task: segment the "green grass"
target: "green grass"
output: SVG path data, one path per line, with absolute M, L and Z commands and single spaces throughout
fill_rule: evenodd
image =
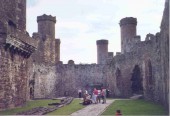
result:
M 71 104 L 65 106 L 59 109 L 54 111 L 54 112 L 49 113 L 46 115 L 70 115 L 72 113 L 85 107 L 86 106 L 81 105 L 83 104 L 78 104 L 82 101 L 79 99 L 74 99 Z
M 48 106 L 49 102 L 50 103 L 58 102 L 59 104 L 60 100 L 34 100 L 32 101 L 28 101 L 25 106 L 18 108 L 11 109 L 3 111 L 0 111 L 0 115 L 12 115 L 16 114 L 20 112 L 26 111 L 36 107 Z
M 142 100 L 117 100 L 111 104 L 102 115 L 114 115 L 117 109 L 120 109 L 123 115 L 167 115 L 168 113 L 169 112 L 165 110 L 162 106 L 155 103 L 150 102 Z

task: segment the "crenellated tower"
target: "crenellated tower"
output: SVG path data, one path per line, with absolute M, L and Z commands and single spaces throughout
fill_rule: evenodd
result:
M 47 35 L 52 39 L 55 39 L 55 29 L 56 17 L 52 17 L 54 16 L 43 14 L 45 15 L 39 16 L 37 18 L 38 28 L 38 32 L 43 38 L 46 34 Z
M 38 39 L 39 43 L 38 50 L 36 54 L 35 56 L 34 54 L 34 58 L 37 63 L 56 64 L 54 63 L 57 63 L 60 59 L 60 39 L 55 39 L 55 29 L 56 17 L 52 17 L 54 16 L 43 14 L 45 15 L 39 16 L 37 17 L 38 29 L 39 40 Z M 39 59 L 40 58 L 42 59 Z
M 120 20 L 121 38 L 121 51 L 122 53 L 129 52 L 131 46 L 135 40 L 134 39 L 135 35 L 136 37 L 136 29 L 137 23 L 137 19 L 132 17 L 127 17 Z

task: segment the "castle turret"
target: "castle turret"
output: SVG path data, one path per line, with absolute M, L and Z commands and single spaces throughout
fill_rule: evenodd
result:
M 41 57 L 41 62 L 38 58 L 37 62 L 51 64 L 59 63 L 57 62 L 60 61 L 60 39 L 55 39 L 55 27 L 56 19 L 55 15 L 53 18 L 53 16 L 44 14 L 45 15 L 39 16 L 37 18 L 38 26 L 38 30 L 39 38 L 40 38 L 38 50 L 39 50 L 38 55 L 39 53 L 39 57 Z M 36 57 L 38 56 L 37 54 Z
M 120 20 L 121 36 L 121 51 L 122 53 L 129 52 L 129 50 L 134 41 L 134 36 L 136 36 L 136 29 L 137 23 L 137 19 L 132 17 L 127 17 L 125 18 L 124 18 Z
M 57 64 L 60 60 L 60 42 L 61 44 L 60 39 L 55 39 L 55 60 Z
M 50 38 L 55 39 L 55 29 L 56 17 L 52 17 L 54 16 L 43 14 L 45 15 L 39 16 L 37 17 L 38 27 L 38 33 L 43 37 L 46 35 L 48 35 Z
M 97 63 L 100 64 L 106 64 L 106 61 L 108 57 L 108 40 L 106 40 L 102 39 L 104 40 L 99 40 L 95 43 L 97 43 Z

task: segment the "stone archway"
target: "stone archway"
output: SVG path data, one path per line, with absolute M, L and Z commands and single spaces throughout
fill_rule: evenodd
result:
M 135 66 L 132 73 L 131 82 L 132 80 L 131 89 L 133 94 L 143 94 L 143 89 L 142 80 L 140 68 L 138 65 L 135 65 Z

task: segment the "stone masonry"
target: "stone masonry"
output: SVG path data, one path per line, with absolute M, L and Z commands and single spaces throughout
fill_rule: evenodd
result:
M 38 28 L 38 32 L 35 32 L 31 38 L 26 31 L 25 24 L 26 20 L 25 15 L 20 15 L 26 12 L 26 0 L 15 0 L 11 1 L 7 0 L 1 0 L 0 5 L 0 62 L 0 109 L 5 109 L 23 105 L 27 99 L 42 98 L 51 98 L 65 96 L 79 97 L 77 93 L 78 89 L 87 90 L 90 94 L 95 86 L 97 88 L 106 87 L 110 92 L 110 97 L 128 98 L 135 94 L 142 94 L 146 100 L 150 100 L 162 104 L 168 109 L 169 105 L 169 50 L 169 1 L 165 0 L 165 6 L 161 26 L 161 31 L 155 34 L 147 34 L 145 40 L 146 41 L 141 41 L 140 35 L 136 35 L 137 18 L 127 17 L 120 20 L 121 36 L 121 53 L 117 53 L 114 57 L 112 52 L 108 52 L 108 40 L 97 40 L 97 64 L 74 64 L 74 60 L 70 60 L 67 64 L 63 64 L 60 60 L 60 39 L 55 39 L 55 29 L 56 17 L 45 14 L 37 17 Z
M 28 74 L 28 62 L 27 62 L 30 56 L 36 49 L 36 41 L 35 41 L 30 37 L 26 31 L 26 0 L 1 0 L 0 3 L 0 110 L 3 109 L 11 108 L 19 106 L 24 105 L 27 99 L 27 91 L 28 85 L 27 85 L 29 77 Z
M 116 97 L 127 98 L 135 94 L 143 94 L 145 99 L 157 102 L 163 104 L 167 109 L 169 105 L 169 101 L 168 97 L 169 93 L 169 85 L 167 80 L 169 80 L 169 65 L 168 67 L 169 59 L 169 50 L 168 52 L 169 44 L 169 36 L 168 29 L 169 25 L 168 18 L 168 7 L 169 9 L 168 2 L 170 1 L 166 1 L 164 13 L 161 26 L 161 31 L 155 34 L 150 34 L 150 33 L 146 35 L 145 41 L 141 41 L 140 35 L 136 35 L 137 18 L 129 17 L 124 18 L 120 20 L 121 36 L 121 44 L 122 48 L 121 53 L 117 53 L 113 58 L 113 53 L 108 53 L 108 40 L 97 40 L 97 59 L 98 64 L 74 64 L 74 61 L 71 61 L 67 64 L 62 64 L 62 62 L 58 62 L 57 64 L 50 66 L 46 64 L 42 66 L 35 65 L 35 69 L 34 72 L 38 74 L 35 77 L 35 89 L 34 87 L 35 94 L 35 98 L 57 97 L 60 96 L 72 96 L 77 97 L 77 90 L 79 89 L 88 90 L 90 93 L 94 87 L 99 88 L 103 86 L 110 90 L 110 97 Z

